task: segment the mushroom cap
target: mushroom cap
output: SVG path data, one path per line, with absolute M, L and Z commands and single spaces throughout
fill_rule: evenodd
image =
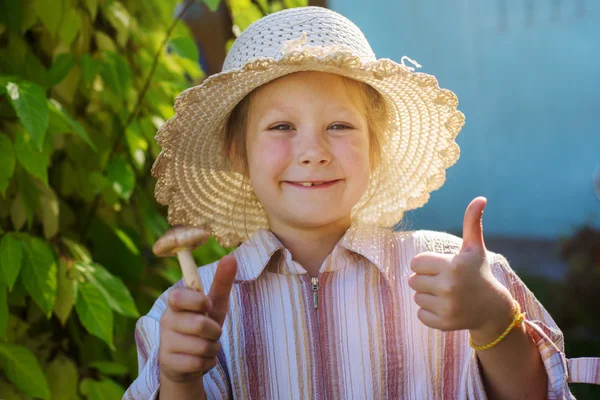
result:
M 179 251 L 186 249 L 194 250 L 198 246 L 205 243 L 209 239 L 209 235 L 203 228 L 192 226 L 177 225 L 169 230 L 157 240 L 153 247 L 153 253 L 159 257 L 166 257 L 174 255 Z

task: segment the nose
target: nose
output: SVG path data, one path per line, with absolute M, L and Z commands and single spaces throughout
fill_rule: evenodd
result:
M 328 141 L 319 134 L 307 134 L 301 139 L 300 148 L 298 154 L 298 163 L 304 165 L 326 165 L 330 163 L 332 159 Z

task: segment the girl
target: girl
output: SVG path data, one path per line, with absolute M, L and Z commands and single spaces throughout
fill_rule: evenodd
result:
M 360 30 L 344 17 L 323 8 L 307 7 L 273 13 L 250 26 L 235 42 L 220 73 L 181 94 L 175 104 L 177 114 L 163 126 L 156 137 L 163 150 L 154 165 L 157 201 L 169 205 L 169 223 L 203 226 L 224 246 L 240 245 L 232 255 L 197 271 L 204 286 L 212 288 L 206 296 L 176 284 L 159 298 L 150 312 L 138 321 L 136 332 L 140 371 L 124 398 L 199 399 L 357 399 L 570 398 L 568 381 L 595 381 L 600 375 L 600 361 L 591 359 L 567 360 L 563 352 L 563 336 L 554 321 L 501 256 L 485 250 L 481 222 L 485 198 L 474 199 L 465 211 L 463 239 L 439 232 L 394 232 L 389 228 L 401 220 L 404 211 L 422 206 L 445 179 L 445 169 L 457 162 L 459 151 L 454 139 L 465 122 L 454 93 L 439 88 L 435 78 L 386 59 L 377 60 Z

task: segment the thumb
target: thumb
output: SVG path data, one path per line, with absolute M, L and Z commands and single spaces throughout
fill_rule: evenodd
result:
M 222 325 L 228 310 L 230 294 L 237 271 L 237 262 L 234 256 L 230 254 L 224 257 L 219 261 L 212 285 L 208 294 L 213 304 L 211 316 L 215 321 Z
M 463 243 L 461 251 L 485 251 L 485 245 L 483 236 L 482 217 L 484 209 L 487 203 L 487 199 L 480 196 L 471 201 L 465 212 L 463 224 Z

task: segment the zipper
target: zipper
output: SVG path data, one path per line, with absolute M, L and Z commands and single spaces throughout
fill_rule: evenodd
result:
M 321 334 L 320 324 L 318 310 L 319 305 L 318 301 L 319 277 L 311 277 L 310 281 L 313 293 L 313 307 L 315 311 L 315 316 L 317 331 L 317 342 L 318 352 L 320 360 L 319 364 L 321 372 L 322 386 L 324 398 L 325 399 L 327 398 L 326 389 L 324 369 L 324 365 L 322 347 L 320 338 Z
M 312 278 L 311 279 L 312 283 L 312 287 L 314 298 L 314 308 L 317 309 L 318 309 L 318 277 L 314 277 Z

